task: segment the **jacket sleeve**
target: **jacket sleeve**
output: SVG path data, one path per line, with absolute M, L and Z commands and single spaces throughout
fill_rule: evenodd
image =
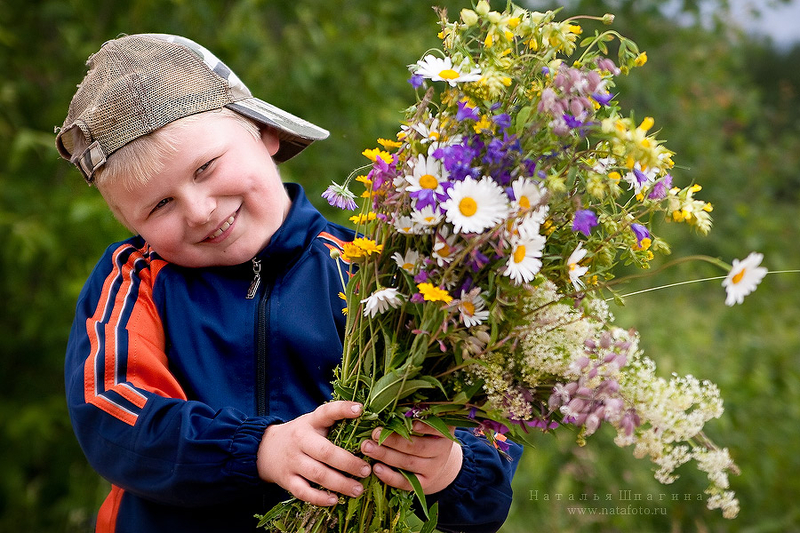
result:
M 67 349 L 65 368 L 67 400 L 74 431 L 87 459 L 96 471 L 115 485 L 151 500 L 177 505 L 194 506 L 225 501 L 260 483 L 256 466 L 256 452 L 266 425 L 276 421 L 265 417 L 249 418 L 234 409 L 215 410 L 199 401 L 188 401 L 179 383 L 171 373 L 165 353 L 165 335 L 152 295 L 153 282 L 163 261 L 151 258 L 146 249 L 138 248 L 128 242 L 109 249 L 90 277 L 80 295 Z
M 439 517 L 437 529 L 449 532 L 482 533 L 493 533 L 500 529 L 507 517 L 512 499 L 511 481 L 522 453 L 522 446 L 508 440 L 510 447 L 503 455 L 483 437 L 476 436 L 469 429 L 456 429 L 456 437 L 461 441 L 463 453 L 463 463 L 461 471 L 452 484 L 439 493 L 428 497 L 429 505 L 435 501 L 439 502 Z

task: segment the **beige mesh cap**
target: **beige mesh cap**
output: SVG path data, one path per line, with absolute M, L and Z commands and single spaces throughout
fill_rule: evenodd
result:
M 273 159 L 280 163 L 294 156 L 314 141 L 326 138 L 329 132 L 255 97 L 230 68 L 205 48 L 190 40 L 179 36 L 163 34 L 137 34 L 109 41 L 87 60 L 88 71 L 72 100 L 66 120 L 57 133 L 56 144 L 60 154 L 77 166 L 89 184 L 93 182 L 95 173 L 111 154 L 126 144 L 171 122 L 193 114 L 227 107 L 262 124 L 277 129 L 281 146 Z

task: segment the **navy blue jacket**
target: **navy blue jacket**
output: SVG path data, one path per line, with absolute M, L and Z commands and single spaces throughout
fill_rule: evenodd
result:
M 69 410 L 75 433 L 90 464 L 113 486 L 98 515 L 97 531 L 123 533 L 235 532 L 256 531 L 254 515 L 289 497 L 280 487 L 259 480 L 255 456 L 265 428 L 311 411 L 331 397 L 333 370 L 341 358 L 344 324 L 338 263 L 330 257 L 329 249 L 353 238 L 353 232 L 328 222 L 308 201 L 299 185 L 286 184 L 293 202 L 288 218 L 255 260 L 261 264 L 261 282 L 253 299 L 246 297 L 255 276 L 253 262 L 231 267 L 189 269 L 165 262 L 138 236 L 108 247 L 81 292 L 67 350 L 65 374 Z M 515 445 L 511 451 L 514 461 L 502 457 L 481 438 L 458 429 L 464 452 L 464 468 L 452 485 L 432 498 L 440 502 L 440 529 L 462 531 L 496 531 L 505 520 L 511 500 L 510 482 L 521 450 Z

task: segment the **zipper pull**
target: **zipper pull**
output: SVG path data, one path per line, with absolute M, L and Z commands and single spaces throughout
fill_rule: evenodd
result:
M 249 287 L 247 294 L 246 299 L 250 300 L 254 298 L 258 290 L 261 280 L 261 261 L 255 257 L 252 261 L 254 277 Z

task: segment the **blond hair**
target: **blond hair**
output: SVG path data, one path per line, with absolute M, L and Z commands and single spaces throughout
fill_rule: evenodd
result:
M 165 161 L 177 152 L 177 145 L 181 134 L 190 125 L 211 113 L 234 118 L 256 139 L 260 139 L 260 129 L 254 121 L 227 108 L 223 108 L 187 116 L 166 125 L 125 145 L 112 154 L 103 166 L 95 173 L 95 182 L 101 192 L 104 184 L 122 181 L 127 189 L 132 190 L 137 186 L 144 185 L 155 175 L 163 170 Z

